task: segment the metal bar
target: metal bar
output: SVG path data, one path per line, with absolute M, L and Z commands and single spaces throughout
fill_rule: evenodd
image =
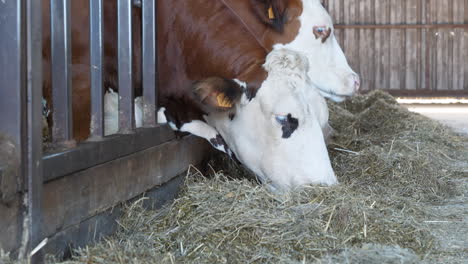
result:
M 143 126 L 148 127 L 153 127 L 157 125 L 157 82 L 156 78 L 157 74 L 157 46 L 156 7 L 157 1 L 153 0 L 143 0 L 142 17 L 143 36 L 142 47 L 143 54 L 142 55 L 143 83 Z
M 104 137 L 104 103 L 103 74 L 103 5 L 103 0 L 89 0 L 90 8 L 90 44 L 91 54 L 90 58 L 91 66 L 91 117 L 90 134 L 91 138 L 98 139 Z
M 0 160 L 0 201 L 6 201 L 15 196 L 23 187 L 25 181 L 24 174 L 20 165 L 24 156 L 23 150 L 21 146 L 24 138 L 24 128 L 26 124 L 25 105 L 24 107 L 26 93 L 25 86 L 25 79 L 24 46 L 25 38 L 24 23 L 22 23 L 24 1 L 9 1 L 4 3 L 0 10 L 0 30 L 2 37 L 0 44 L 0 134 L 0 144 L 8 142 L 13 145 L 12 149 L 14 153 L 3 155 L 4 160 Z M 7 151 L 3 147 L 1 151 Z
M 21 26 L 21 15 L 22 1 L 8 1 L 3 3 L 0 9 L 0 31 L 2 35 L 0 43 L 0 125 L 0 133 L 8 135 L 13 140 L 18 148 L 21 143 L 21 121 L 24 120 L 21 106 L 21 102 L 25 95 L 23 79 L 22 56 L 23 32 Z
M 119 132 L 124 134 L 131 133 L 135 127 L 134 108 L 133 72 L 132 49 L 132 0 L 118 0 L 118 72 L 119 106 Z
M 52 137 L 53 141 L 58 142 L 72 140 L 72 105 L 71 72 L 71 44 L 70 11 L 70 0 L 50 0 L 51 32 L 52 84 L 52 103 L 53 111 L 52 116 L 53 120 Z
M 45 176 L 43 181 L 48 181 L 79 171 L 110 161 L 118 159 L 136 152 L 156 146 L 174 139 L 175 137 L 174 132 L 167 126 L 158 126 L 154 128 L 143 128 L 137 129 L 137 133 L 125 135 L 118 135 L 107 137 L 100 141 L 92 142 L 85 142 L 80 144 L 76 147 L 62 152 L 46 154 L 43 159 Z
M 42 242 L 42 194 L 43 186 L 42 157 L 42 27 L 42 0 L 28 0 L 26 8 L 26 31 L 27 47 L 26 49 L 27 55 L 27 137 L 23 142 L 27 147 L 27 162 L 25 163 L 28 182 L 28 213 L 29 219 L 28 223 L 29 237 L 29 253 Z M 31 256 L 31 263 L 43 263 L 44 256 L 40 250 Z
M 391 24 L 393 25 L 387 24 L 383 24 L 379 25 L 375 24 L 373 25 L 365 24 L 359 25 L 361 24 L 348 25 L 340 24 L 336 24 L 334 25 L 335 29 L 441 29 L 468 28 L 468 24 Z

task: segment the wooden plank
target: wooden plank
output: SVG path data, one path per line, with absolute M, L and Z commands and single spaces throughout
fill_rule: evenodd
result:
M 329 13 L 333 20 L 335 24 L 338 24 L 343 23 L 342 18 L 340 15 L 341 9 L 341 0 L 329 0 L 329 7 L 328 9 Z
M 428 58 L 427 71 L 429 72 L 427 82 L 428 88 L 431 90 L 436 90 L 437 81 L 437 51 L 438 53 L 437 45 L 437 41 L 438 29 L 428 30 L 427 37 L 427 43 L 428 47 L 426 51 Z M 437 0 L 429 0 L 427 6 L 426 5 L 427 10 L 427 14 L 426 23 L 437 23 L 436 15 L 437 13 Z
M 439 30 L 436 34 L 436 46 L 437 50 L 436 63 L 436 74 L 437 76 L 435 89 L 440 90 L 448 90 L 449 81 L 448 72 L 449 67 L 448 62 L 448 52 L 449 46 L 448 42 L 449 36 L 447 30 Z M 436 7 L 436 23 L 447 23 L 449 14 L 448 11 L 449 0 L 438 0 Z
M 447 60 L 448 68 L 446 69 L 447 73 L 446 72 L 447 80 L 447 89 L 449 90 L 453 90 L 454 88 L 454 77 L 455 79 L 454 72 L 454 52 L 455 44 L 455 33 L 454 29 L 449 29 L 451 30 L 447 30 Z M 447 9 L 448 15 L 447 19 L 448 19 L 446 23 L 453 23 L 454 19 L 454 8 L 453 10 L 455 0 L 451 0 L 448 2 Z
M 360 73 L 359 62 L 359 56 L 357 46 L 357 30 L 354 29 L 344 30 L 344 43 L 343 48 L 346 56 L 350 65 L 358 74 Z M 356 5 L 357 0 L 345 0 L 344 3 L 344 14 L 343 19 L 345 24 L 355 23 L 356 19 L 356 9 L 357 3 Z
M 44 185 L 43 218 L 45 223 L 44 234 L 50 236 L 66 228 L 73 226 L 98 213 L 104 211 L 121 202 L 126 201 L 156 186 L 164 183 L 186 170 L 189 164 L 198 164 L 205 157 L 199 153 L 207 153 L 209 146 L 204 140 L 193 136 L 189 136 L 177 141 L 172 141 L 131 155 L 49 182 Z
M 463 49 L 463 54 L 461 54 L 461 55 L 464 60 L 464 83 L 463 88 L 464 90 L 468 90 L 468 30 L 465 29 L 463 33 L 463 43 L 462 45 Z M 464 23 L 468 25 L 468 0 L 465 0 L 464 7 Z
M 453 90 L 459 90 L 463 89 L 465 61 L 467 61 L 468 59 L 463 57 L 463 39 L 464 29 L 454 29 L 453 32 L 453 39 L 454 37 L 453 48 Z M 464 5 L 464 0 L 454 0 L 453 11 L 454 12 L 453 19 L 453 23 L 463 23 L 463 18 L 465 6 Z
M 44 249 L 44 253 L 53 255 L 59 258 L 66 258 L 71 256 L 71 250 L 80 247 L 84 247 L 100 240 L 104 237 L 115 233 L 118 227 L 117 220 L 123 215 L 123 205 L 118 205 L 85 220 L 77 224 L 64 229 L 51 237 Z M 159 208 L 170 201 L 174 200 L 176 196 L 181 190 L 186 174 L 183 173 L 168 182 L 130 200 L 125 204 L 131 204 L 140 199 L 145 198 L 142 204 L 144 208 L 151 210 Z
M 420 54 L 421 50 L 418 46 L 420 42 L 419 35 L 420 37 L 419 30 L 415 29 L 406 29 L 406 37 L 404 51 L 405 49 L 405 73 L 406 77 L 405 80 L 404 89 L 408 89 L 413 90 L 417 89 L 419 83 L 418 80 L 418 70 Z M 406 0 L 406 23 L 413 24 L 421 23 L 418 20 L 419 11 L 418 8 L 419 0 Z
M 364 91 L 374 89 L 375 85 L 374 62 L 374 46 L 375 38 L 372 29 L 359 29 L 358 50 L 359 54 L 360 62 L 359 60 L 361 83 L 361 91 Z M 371 4 L 372 0 L 363 0 L 359 2 L 359 23 L 371 24 L 375 23 L 373 12 L 371 10 Z
M 388 74 L 390 69 L 389 66 L 389 52 L 390 42 L 389 36 L 387 31 L 376 29 L 375 36 L 376 34 L 375 49 L 375 53 L 377 58 L 376 63 L 375 77 L 376 89 L 389 89 L 389 83 Z M 375 0 L 375 16 L 376 24 L 382 25 L 390 23 L 389 12 L 389 1 L 383 1 Z
M 390 84 L 389 89 L 401 89 L 402 81 L 404 77 L 404 74 L 402 74 L 402 69 L 401 64 L 403 60 L 404 62 L 402 43 L 403 37 L 402 30 L 398 29 L 391 29 L 390 32 L 390 65 L 389 80 Z M 403 12 L 404 14 L 404 8 L 401 7 L 405 0 L 400 0 L 392 2 L 390 9 L 390 22 L 393 24 L 398 24 L 402 22 Z
M 175 138 L 174 132 L 166 125 L 150 128 L 141 128 L 137 129 L 135 134 L 117 135 L 104 138 L 99 141 L 87 142 L 80 143 L 77 147 L 67 150 L 54 153 L 49 153 L 43 157 L 44 169 L 45 174 L 44 181 L 49 181 L 62 176 L 69 174 L 125 156 L 160 144 Z

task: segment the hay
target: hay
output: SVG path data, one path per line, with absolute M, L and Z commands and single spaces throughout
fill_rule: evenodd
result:
M 333 167 L 341 184 L 333 187 L 308 186 L 301 190 L 277 197 L 254 181 L 250 172 L 224 156 L 219 156 L 210 163 L 218 171 L 208 178 L 192 168 L 180 197 L 170 205 L 158 211 L 149 211 L 144 209 L 141 202 L 130 205 L 119 223 L 121 228 L 115 236 L 93 246 L 78 250 L 70 263 L 417 263 L 427 255 L 436 254 L 438 246 L 425 220 L 429 219 L 431 213 L 427 206 L 441 203 L 461 192 L 451 180 L 460 176 L 462 167 L 453 166 L 455 160 L 467 161 L 466 141 L 442 125 L 398 106 L 393 97 L 381 92 L 375 92 L 365 96 L 359 96 L 343 104 L 330 104 L 330 123 L 336 130 L 329 148 Z

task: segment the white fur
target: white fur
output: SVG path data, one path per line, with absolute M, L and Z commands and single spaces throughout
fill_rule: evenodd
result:
M 167 119 L 165 115 L 166 108 L 165 107 L 161 107 L 158 111 L 157 114 L 157 118 L 158 124 L 164 124 L 168 123 Z
M 357 90 L 356 81 L 360 80 L 357 74 L 350 68 L 344 54 L 335 37 L 333 31 L 324 44 L 321 39 L 316 39 L 313 33 L 313 26 L 323 26 L 334 29 L 331 17 L 323 7 L 319 0 L 302 0 L 303 6 L 303 12 L 299 18 L 301 25 L 298 34 L 294 40 L 286 44 L 275 44 L 274 49 L 288 48 L 305 54 L 310 63 L 308 75 L 312 82 L 320 91 L 322 95 L 335 101 L 342 101 L 348 96 L 352 96 Z
M 109 88 L 109 91 L 105 93 L 104 98 L 104 131 L 105 135 L 109 135 L 117 133 L 119 129 L 119 121 L 118 112 L 119 96 L 116 92 Z M 137 97 L 135 100 L 135 124 L 137 128 L 142 126 L 143 110 L 143 103 L 141 97 Z
M 216 138 L 219 134 L 215 129 L 204 122 L 199 120 L 194 120 L 190 122 L 183 124 L 181 128 L 180 129 L 181 132 L 187 132 L 192 134 L 206 139 L 213 147 L 222 152 L 226 153 L 230 155 L 231 154 L 228 149 L 227 151 L 222 144 L 217 146 L 212 144 L 211 140 Z
M 296 52 L 277 48 L 268 55 L 264 66 L 269 75 L 254 98 L 248 104 L 237 104 L 235 118 L 231 121 L 226 113 L 212 113 L 206 117 L 206 121 L 219 132 L 240 161 L 257 175 L 273 189 L 283 190 L 307 184 L 321 184 L 330 185 L 338 182 L 332 169 L 325 143 L 322 129 L 328 128 L 328 108 L 324 99 L 310 82 L 307 74 L 308 66 L 308 59 Z M 275 115 L 287 115 L 288 113 L 299 120 L 299 125 L 289 138 L 282 138 L 282 129 L 275 119 Z

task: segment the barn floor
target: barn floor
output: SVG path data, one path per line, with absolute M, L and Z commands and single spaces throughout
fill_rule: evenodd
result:
M 433 227 L 432 232 L 437 239 L 441 247 L 447 253 L 443 258 L 432 257 L 428 263 L 467 263 L 468 241 L 467 237 L 468 231 L 468 163 L 458 164 L 464 172 L 464 178 L 457 180 L 457 184 L 462 186 L 461 190 L 464 190 L 463 194 L 448 200 L 445 204 L 434 206 L 431 210 L 434 215 L 438 215 L 440 217 L 429 223 Z M 468 143 L 468 104 L 404 104 L 410 111 L 418 113 L 449 126 L 457 132 L 466 135 Z
M 468 135 L 468 104 L 452 104 L 454 105 L 446 104 L 410 104 L 406 105 L 403 105 L 413 112 L 419 113 L 432 119 L 436 120 L 453 128 L 456 132 L 463 133 Z

